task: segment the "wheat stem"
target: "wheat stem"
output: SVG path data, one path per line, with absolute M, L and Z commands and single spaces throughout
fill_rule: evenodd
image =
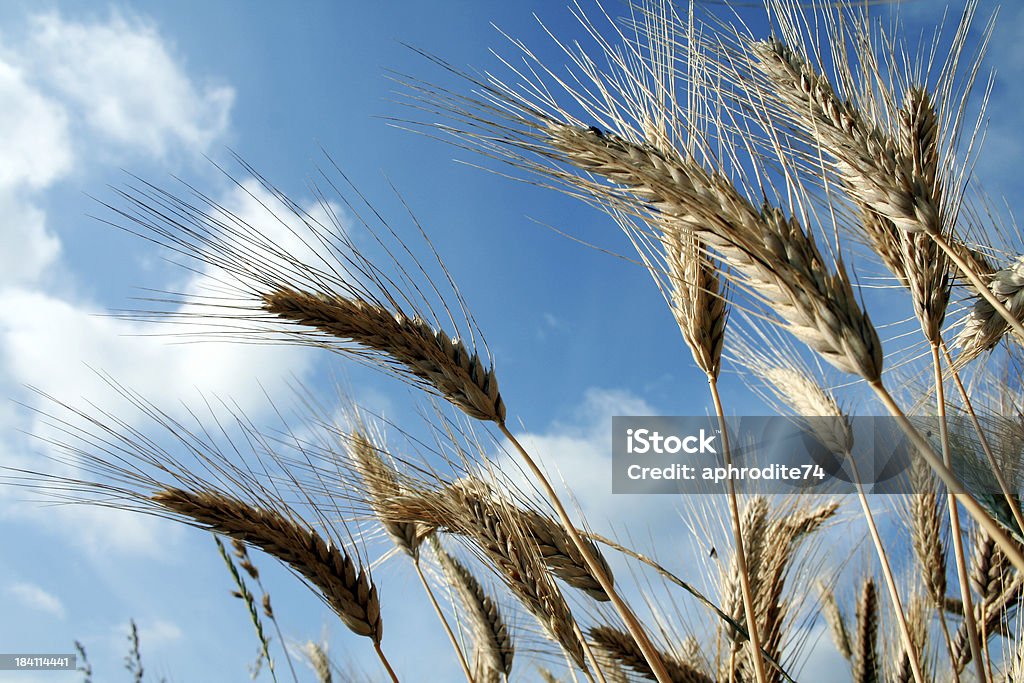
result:
M 727 481 L 729 509 L 739 577 L 744 607 L 745 618 L 752 653 L 751 658 L 753 662 L 758 683 L 768 683 L 761 651 L 761 641 L 758 629 L 757 620 L 744 548 L 740 520 L 740 514 L 734 482 L 730 477 Z M 732 460 L 723 408 L 715 376 L 708 371 L 707 378 L 721 433 L 723 457 L 727 468 L 732 466 Z
M 464 674 L 468 683 L 474 683 L 474 678 L 461 646 L 441 608 L 428 581 L 423 572 L 419 557 L 415 557 L 413 562 L 416 572 L 435 611 L 452 645 Z
M 601 666 L 592 648 L 590 643 L 576 621 L 574 619 L 573 624 L 573 631 L 579 640 L 588 659 L 598 679 L 599 683 L 608 683 Z M 590 672 L 583 668 L 583 673 L 591 683 L 594 683 L 594 679 Z
M 391 679 L 392 683 L 400 683 L 398 678 L 390 663 L 382 650 L 380 642 L 374 642 L 374 648 L 381 662 L 385 668 Z
M 891 566 L 879 533 L 866 495 L 855 459 L 851 454 L 847 453 L 847 459 L 850 464 L 856 487 L 858 496 L 881 567 L 883 575 L 893 606 L 899 630 L 914 678 L 917 683 L 925 683 L 921 665 L 917 649 L 914 645 Z
M 617 593 L 602 564 L 595 555 L 591 547 L 579 534 L 551 484 L 534 460 L 502 421 L 498 423 L 499 429 L 517 451 L 541 486 L 545 495 L 553 505 L 561 523 L 583 557 L 594 576 L 610 599 L 617 612 L 642 651 L 659 683 L 672 683 L 658 651 L 653 645 L 642 625 L 629 607 Z
M 999 465 L 996 460 L 988 439 L 973 406 L 972 401 L 954 364 L 945 342 L 942 341 L 943 354 L 966 410 L 972 421 L 973 426 L 979 438 L 979 442 L 994 476 L 1020 530 L 1024 531 L 1024 517 L 1016 498 L 1012 493 Z
M 928 442 L 913 425 L 881 381 L 871 381 L 869 385 L 886 408 L 897 421 L 903 431 L 911 441 L 921 456 L 951 491 L 962 491 L 963 488 L 953 472 L 949 470 L 935 454 Z M 975 521 L 990 534 L 1018 570 L 1024 573 L 1024 556 L 1014 543 L 977 501 L 973 496 L 965 492 L 955 494 L 956 500 L 964 507 Z
M 950 519 L 950 529 L 959 585 L 964 608 L 964 621 L 968 636 L 972 657 L 975 661 L 979 683 L 984 683 L 988 680 L 985 669 L 974 611 L 963 543 L 962 532 L 955 494 L 950 490 L 946 495 Z M 931 347 L 931 355 L 934 372 L 937 414 L 943 454 L 943 462 L 947 468 L 951 466 L 948 427 L 946 419 L 945 396 L 939 344 L 932 342 Z

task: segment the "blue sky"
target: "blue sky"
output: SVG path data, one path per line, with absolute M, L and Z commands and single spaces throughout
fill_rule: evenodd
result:
M 234 399 L 255 420 L 270 418 L 259 387 L 288 404 L 288 383 L 297 380 L 326 391 L 319 377 L 342 372 L 358 399 L 401 420 L 415 419 L 415 398 L 403 384 L 316 352 L 291 348 L 184 345 L 146 335 L 149 327 L 103 316 L 107 310 L 130 307 L 138 288 L 173 289 L 184 277 L 154 246 L 89 218 L 128 171 L 165 186 L 179 175 L 230 206 L 239 197 L 204 157 L 226 162 L 232 148 L 301 203 L 310 201 L 306 185 L 326 149 L 397 229 L 412 229 L 389 184 L 398 188 L 447 262 L 497 357 L 505 402 L 548 462 L 578 490 L 595 526 L 607 528 L 606 519 L 638 537 L 684 529 L 673 501 L 612 500 L 601 464 L 607 457 L 608 416 L 615 414 L 689 414 L 705 412 L 705 387 L 647 273 L 630 263 L 581 246 L 537 223 L 544 222 L 614 252 L 628 253 L 628 245 L 605 217 L 552 192 L 507 180 L 452 161 L 471 154 L 388 125 L 386 117 L 407 115 L 394 101 L 390 70 L 443 80 L 445 76 L 401 44 L 409 43 L 464 67 L 498 68 L 490 49 L 515 54 L 490 23 L 525 41 L 552 64 L 560 58 L 532 13 L 562 38 L 578 34 L 578 26 L 561 4 L 467 2 L 305 3 L 287 11 L 276 3 L 7 2 L 0 6 L 0 260 L 0 397 L 12 399 L 0 404 L 0 463 L 31 464 L 42 447 L 23 434 L 40 430 L 36 417 L 14 401 L 36 403 L 28 384 L 70 402 L 89 400 L 106 407 L 115 399 L 92 368 L 103 370 L 160 406 L 176 406 L 202 393 Z M 119 679 L 129 617 L 140 624 L 144 659 L 151 673 L 179 681 L 243 680 L 257 649 L 242 606 L 228 595 L 230 582 L 209 536 L 173 524 L 90 508 L 55 508 L 26 503 L 18 492 L 0 489 L 0 651 L 69 651 L 75 638 L 87 644 L 99 680 Z M 1024 89 L 1016 77 L 1024 66 L 1024 7 L 1004 7 L 988 61 L 1001 67 L 992 98 L 989 139 L 977 171 L 989 192 L 1014 205 L 1021 189 L 1019 121 Z M 436 630 L 411 569 L 396 562 L 378 572 L 384 608 L 386 648 L 414 681 L 424 658 L 445 668 L 436 681 L 457 673 Z M 268 559 L 258 557 L 287 635 L 301 642 L 328 633 L 333 655 L 373 666 L 367 642 L 349 636 L 305 589 Z M 940 3 L 919 0 L 904 7 L 911 28 L 934 22 Z M 755 409 L 741 384 L 727 373 L 722 389 L 746 408 Z M 0 681 L 78 681 L 76 673 L 15 677 L 0 671 Z

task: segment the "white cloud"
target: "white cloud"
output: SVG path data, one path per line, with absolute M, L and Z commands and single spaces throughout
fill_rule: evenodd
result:
M 47 289 L 48 275 L 59 273 L 61 240 L 48 224 L 47 194 L 57 182 L 92 165 L 129 154 L 163 158 L 173 149 L 191 157 L 208 150 L 227 130 L 234 92 L 228 87 L 197 85 L 186 72 L 182 61 L 149 23 L 114 13 L 104 22 L 73 22 L 54 12 L 32 17 L 24 34 L 4 36 L 0 58 L 0 186 L 0 301 L 0 395 L 39 403 L 21 389 L 28 384 L 79 406 L 82 398 L 95 402 L 98 410 L 112 406 L 115 395 L 92 368 L 103 371 L 174 415 L 184 411 L 179 402 L 195 397 L 195 389 L 237 401 L 242 411 L 267 405 L 262 391 L 286 393 L 285 383 L 308 366 L 297 349 L 221 344 L 174 344 L 172 339 L 151 335 L 183 331 L 106 317 L 103 305 L 68 293 L 58 295 Z M 74 507 L 47 508 L 7 502 L 26 497 L 22 491 L 4 490 L 0 514 L 5 520 L 33 520 L 95 553 L 114 551 L 154 556 L 167 549 L 168 523 L 121 511 Z M 19 436 L 19 432 L 45 433 L 37 414 L 4 406 L 0 411 L 4 428 L 0 454 L 4 464 L 44 470 L 39 452 L 47 447 Z M 60 281 L 97 277 L 95 272 L 61 273 Z M 110 263 L 95 262 L 96 269 L 112 267 Z
M 173 334 L 193 331 L 186 326 L 149 325 L 105 316 L 102 309 L 63 300 L 37 291 L 12 288 L 3 293 L 5 304 L 0 310 L 0 355 L 13 382 L 32 386 L 70 401 L 83 397 L 96 400 L 111 391 L 94 370 L 101 370 L 158 405 L 171 407 L 201 387 L 204 393 L 236 398 L 242 410 L 264 404 L 260 385 L 272 393 L 283 389 L 289 378 L 305 368 L 309 355 L 292 348 L 214 342 L 175 344 Z
M 198 87 L 187 75 L 167 44 L 153 27 L 138 19 L 128 19 L 115 12 L 106 23 L 76 23 L 67 21 L 57 12 L 35 16 L 31 24 L 28 58 L 40 78 L 62 95 L 93 130 L 114 141 L 162 157 L 175 146 L 182 145 L 191 153 L 203 152 L 226 131 L 234 97 L 233 89 L 225 86 Z
M 22 70 L 0 60 L 0 102 L 4 103 L 0 110 L 0 168 L 0 188 L 26 185 L 36 189 L 45 186 L 68 171 L 71 165 L 72 157 L 68 129 L 68 116 L 63 106 L 45 96 L 27 82 Z
M 0 251 L 0 288 L 16 284 L 29 284 L 38 280 L 57 260 L 61 251 L 60 239 L 47 229 L 45 212 L 36 206 L 19 198 L 18 193 L 0 188 L 0 241 L 4 246 Z
M 181 640 L 184 634 L 181 628 L 173 622 L 162 619 L 156 619 L 151 621 L 145 620 L 138 623 L 139 635 L 140 642 L 144 644 L 147 649 L 158 650 L 167 645 Z
M 187 156 L 203 153 L 226 132 L 234 94 L 230 87 L 196 86 L 154 28 L 138 19 L 129 20 L 115 12 L 105 23 L 74 23 L 53 12 L 32 17 L 25 38 L 4 40 L 0 68 L 0 131 L 0 224 L 0 287 L 37 283 L 59 257 L 60 241 L 47 224 L 44 191 L 76 169 L 76 162 L 109 158 L 113 149 L 163 158 L 170 149 L 182 149 Z
M 0 61 L 0 118 L 0 213 L 0 242 L 4 247 L 0 252 L 0 285 L 31 282 L 37 279 L 56 258 L 61 248 L 58 239 L 46 229 L 46 215 L 30 199 L 32 191 L 45 187 L 68 172 L 73 159 L 68 128 L 68 116 L 61 105 L 45 96 L 27 82 L 21 70 L 6 62 Z
M 47 613 L 60 619 L 65 617 L 65 609 L 60 599 L 37 585 L 26 582 L 17 582 L 8 586 L 7 592 L 23 605 L 31 609 Z

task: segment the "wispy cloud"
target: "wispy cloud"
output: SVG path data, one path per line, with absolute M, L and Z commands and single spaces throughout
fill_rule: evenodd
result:
M 25 607 L 45 613 L 61 619 L 67 615 L 63 604 L 60 599 L 37 585 L 26 582 L 17 582 L 7 586 L 7 591 L 11 596 Z
M 183 630 L 174 622 L 160 618 L 152 620 L 144 620 L 138 623 L 140 642 L 144 644 L 147 649 L 158 650 L 163 647 L 181 640 L 184 636 Z
M 42 82 L 56 91 L 90 129 L 108 139 L 162 158 L 177 144 L 193 152 L 205 152 L 227 129 L 234 96 L 233 89 L 225 85 L 199 85 L 190 78 L 168 44 L 151 24 L 138 17 L 127 17 L 115 11 L 106 22 L 82 23 L 68 21 L 55 11 L 33 17 L 25 58 Z

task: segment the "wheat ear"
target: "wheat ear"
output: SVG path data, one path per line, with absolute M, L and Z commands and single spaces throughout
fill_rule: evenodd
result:
M 783 321 L 782 325 L 839 369 L 866 377 L 880 377 L 882 364 L 881 344 L 867 314 L 860 309 L 841 261 L 833 274 L 829 273 L 817 245 L 795 217 L 788 218 L 778 209 L 766 204 L 758 210 L 724 176 L 707 171 L 691 159 L 671 158 L 652 146 L 630 142 L 617 136 L 575 126 L 551 123 L 547 126 L 550 144 L 572 164 L 623 185 L 636 200 L 677 220 L 716 251 L 732 269 L 744 276 L 742 284 L 758 297 L 768 302 Z M 614 199 L 614 188 L 602 191 Z
M 154 502 L 170 511 L 187 518 L 197 525 L 254 546 L 275 557 L 293 569 L 318 590 L 327 604 L 352 632 L 369 638 L 378 646 L 382 636 L 382 624 L 377 591 L 369 576 L 349 555 L 311 528 L 274 510 L 258 508 L 219 492 L 193 492 L 169 487 L 151 496 Z
M 956 339 L 955 345 L 961 349 L 956 361 L 956 367 L 961 367 L 983 353 L 995 347 L 1011 327 L 1006 322 L 986 299 L 978 296 L 970 312 L 966 317 Z M 1010 265 L 985 275 L 989 290 L 1011 313 L 1018 320 L 1024 319 L 1024 256 L 1019 256 Z
M 783 655 L 784 624 L 789 608 L 785 595 L 785 582 L 800 543 L 833 517 L 839 505 L 835 503 L 827 503 L 817 507 L 800 507 L 787 516 L 770 521 L 765 530 L 761 560 L 752 581 L 756 594 L 755 608 L 764 639 L 764 647 L 778 661 Z M 773 671 L 770 680 L 777 681 L 779 676 Z
M 383 448 L 372 441 L 366 428 L 360 424 L 360 428 L 349 436 L 347 446 L 350 458 L 364 485 L 369 505 L 388 536 L 400 550 L 410 557 L 418 577 L 436 614 L 451 644 L 468 683 L 473 683 L 475 678 L 461 646 L 438 601 L 421 565 L 420 547 L 425 538 L 433 536 L 433 529 L 424 529 L 420 523 L 390 519 L 385 501 L 402 493 L 397 473 L 383 458 Z
M 544 565 L 536 544 L 526 530 L 511 504 L 497 497 L 485 483 L 472 479 L 440 491 L 422 491 L 401 496 L 389 501 L 389 515 L 399 519 L 417 520 L 457 534 L 472 542 L 470 547 L 476 549 L 537 621 L 552 640 L 563 648 L 577 666 L 586 669 L 583 642 L 576 636 L 577 628 L 567 602 Z
M 751 46 L 754 62 L 770 83 L 770 97 L 782 102 L 815 139 L 823 150 L 834 158 L 848 189 L 856 199 L 904 231 L 936 234 L 943 229 L 939 204 L 934 192 L 934 179 L 930 184 L 923 169 L 916 168 L 912 159 L 895 145 L 889 137 L 869 123 L 851 103 L 840 99 L 827 79 L 781 40 L 755 41 Z
M 853 663 L 853 683 L 877 683 L 881 680 L 878 662 L 877 642 L 878 630 L 878 611 L 877 596 L 873 580 L 869 578 L 863 582 L 857 604 L 856 615 L 856 646 Z
M 536 510 L 515 504 L 501 495 L 487 482 L 475 477 L 465 477 L 453 483 L 448 490 L 467 503 L 486 498 L 490 499 L 490 504 L 500 505 L 503 513 L 515 523 L 516 528 L 534 543 L 545 565 L 558 577 L 569 585 L 586 593 L 595 600 L 606 602 L 609 598 L 577 547 L 560 524 L 555 520 Z M 614 583 L 614 578 L 607 562 L 600 550 L 591 540 L 586 539 L 585 544 L 592 553 L 610 582 Z M 452 532 L 463 533 L 457 524 L 445 523 L 439 518 L 435 520 Z
M 366 431 L 360 429 L 349 435 L 346 445 L 353 466 L 363 483 L 368 503 L 380 524 L 395 545 L 414 560 L 418 561 L 420 545 L 428 534 L 415 523 L 390 519 L 386 514 L 386 500 L 401 493 L 397 472 L 384 460 L 382 447 L 377 446 Z
M 626 632 L 610 626 L 595 626 L 587 630 L 588 635 L 602 653 L 611 659 L 632 670 L 645 679 L 657 680 L 644 656 L 631 636 Z M 670 656 L 669 653 L 663 652 L 661 658 L 665 665 L 672 683 L 713 683 L 713 679 L 703 672 Z
M 821 611 L 838 652 L 848 661 L 852 659 L 852 650 L 851 641 L 845 620 L 838 604 L 834 590 L 820 581 L 818 585 L 821 598 Z
M 847 189 L 856 200 L 890 221 L 899 229 L 910 233 L 921 232 L 927 234 L 971 283 L 974 288 L 1017 334 L 1024 338 L 1024 325 L 987 286 L 973 259 L 965 258 L 963 251 L 949 236 L 936 177 L 932 176 L 927 165 L 915 164 L 916 159 L 898 146 L 880 130 L 870 125 L 851 103 L 840 100 L 828 80 L 783 42 L 774 40 L 753 42 L 754 65 L 761 70 L 771 84 L 766 96 L 782 103 L 812 135 L 824 151 L 836 159 L 839 175 L 844 178 Z M 910 112 L 920 111 L 923 90 L 910 92 Z
M 943 524 L 940 509 L 942 501 L 934 476 L 924 463 L 916 459 L 911 465 L 911 481 L 912 491 L 909 502 L 909 509 L 912 547 L 922 571 L 926 593 L 937 611 L 947 650 L 952 651 L 952 643 L 946 618 L 944 604 L 946 599 L 947 579 L 946 545 L 942 536 Z
M 331 668 L 331 663 L 325 647 L 313 641 L 309 641 L 303 645 L 302 650 L 308 659 L 311 666 L 316 674 L 318 683 L 333 683 L 333 676 Z
M 470 570 L 456 558 L 447 553 L 434 538 L 432 546 L 449 584 L 453 586 L 466 614 L 475 642 L 474 658 L 477 665 L 475 671 L 485 670 L 493 672 L 507 679 L 511 673 L 515 649 L 511 636 L 497 605 Z
M 928 640 L 928 609 L 926 603 L 926 599 L 919 595 L 911 599 L 907 609 L 906 619 L 910 627 L 912 636 L 911 643 L 912 651 L 908 651 L 905 643 L 899 651 L 892 676 L 893 683 L 909 683 L 916 678 L 913 662 L 923 660 L 922 653 L 927 652 Z M 925 681 L 934 681 L 934 678 L 925 672 Z
M 853 432 L 849 416 L 842 410 L 833 394 L 821 385 L 793 351 L 784 344 L 774 344 L 762 331 L 761 338 L 766 346 L 775 347 L 775 353 L 770 354 L 757 350 L 751 340 L 740 337 L 734 345 L 734 354 L 739 362 L 760 378 L 774 402 L 780 403 L 794 413 L 795 419 L 811 430 L 832 452 L 843 455 L 853 474 L 857 495 L 882 571 L 889 597 L 893 605 L 901 638 L 909 659 L 909 665 L 919 683 L 924 683 L 922 666 L 913 647 L 911 630 L 905 618 L 901 599 L 894 574 L 865 491 L 853 452 Z M 832 615 L 832 628 L 842 626 L 837 613 Z
M 485 368 L 478 355 L 470 352 L 465 344 L 432 327 L 422 319 L 395 314 L 380 306 L 362 300 L 335 295 L 282 288 L 263 295 L 264 309 L 270 313 L 304 326 L 313 327 L 335 338 L 350 341 L 385 356 L 405 369 L 473 418 L 501 423 L 505 417 L 505 409 L 493 367 Z

